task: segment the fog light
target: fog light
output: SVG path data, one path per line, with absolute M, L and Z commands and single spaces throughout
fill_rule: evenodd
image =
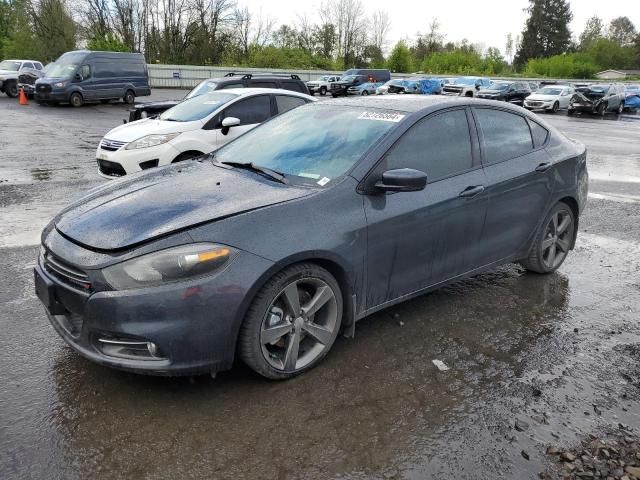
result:
M 156 344 L 152 342 L 147 342 L 147 348 L 151 356 L 156 357 L 158 352 L 158 350 Z

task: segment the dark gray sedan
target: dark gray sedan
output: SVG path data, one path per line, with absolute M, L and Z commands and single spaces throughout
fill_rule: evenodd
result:
M 128 177 L 98 188 L 58 214 L 43 232 L 41 253 L 35 272 L 36 290 L 56 331 L 81 355 L 104 365 L 142 373 L 178 375 L 228 370 L 237 356 L 264 377 L 286 379 L 314 367 L 328 352 L 340 332 L 351 337 L 356 321 L 376 311 L 462 278 L 508 262 L 520 262 L 530 271 L 545 274 L 558 269 L 575 243 L 579 217 L 587 198 L 586 151 L 533 114 L 512 105 L 464 98 L 399 96 L 322 102 L 300 107 L 259 126 L 209 156 Z

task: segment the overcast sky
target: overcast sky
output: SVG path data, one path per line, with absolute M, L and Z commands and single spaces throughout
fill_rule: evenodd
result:
M 527 16 L 524 10 L 530 3 L 526 0 L 495 0 L 491 1 L 471 0 L 362 0 L 369 12 L 380 9 L 388 11 L 391 21 L 391 31 L 388 36 L 388 42 L 390 46 L 400 39 L 406 38 L 413 40 L 417 32 L 426 32 L 432 18 L 436 17 L 447 40 L 456 41 L 466 38 L 472 43 L 482 43 L 486 47 L 497 46 L 504 55 L 506 34 L 510 32 L 515 36 L 521 33 Z M 597 14 L 607 23 L 613 18 L 620 16 L 628 16 L 635 25 L 640 29 L 640 0 L 574 0 L 570 2 L 574 17 L 571 27 L 572 34 L 577 38 L 582 31 L 586 21 L 590 16 Z M 278 24 L 285 23 L 294 23 L 297 13 L 307 13 L 310 18 L 317 19 L 317 11 L 321 1 L 306 2 L 294 0 L 239 0 L 239 4 L 246 5 L 256 14 L 262 9 L 263 14 L 275 18 Z

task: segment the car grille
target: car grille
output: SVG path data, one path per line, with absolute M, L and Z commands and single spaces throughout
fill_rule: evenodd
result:
M 126 175 L 126 171 L 124 169 L 119 163 L 103 160 L 98 160 L 98 166 L 101 173 L 108 176 L 117 177 L 121 177 Z
M 118 150 L 127 143 L 128 142 L 126 142 L 111 140 L 104 138 L 103 138 L 100 144 L 100 148 L 104 150 L 111 151 L 116 151 Z
M 459 95 L 462 91 L 463 89 L 460 87 L 450 87 L 446 86 L 442 90 L 446 93 Z
M 83 291 L 91 291 L 91 284 L 88 276 L 81 270 L 72 266 L 47 251 L 43 256 L 43 266 L 47 272 L 65 284 Z
M 543 102 L 541 101 L 526 101 L 527 105 L 532 106 L 542 106 L 543 104 Z
M 47 84 L 38 84 L 36 87 L 37 92 L 42 93 L 47 93 L 51 92 L 52 88 L 51 85 Z

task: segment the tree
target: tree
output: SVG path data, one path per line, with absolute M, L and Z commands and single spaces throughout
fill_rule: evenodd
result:
M 506 39 L 505 49 L 506 59 L 509 64 L 511 64 L 513 59 L 514 47 L 514 42 L 513 37 L 511 33 L 508 33 Z
M 90 50 L 106 51 L 125 52 L 129 52 L 131 51 L 128 45 L 119 40 L 111 33 L 108 33 L 102 36 L 95 36 L 88 42 L 87 47 Z
M 406 73 L 410 72 L 412 69 L 412 63 L 411 52 L 405 42 L 401 40 L 394 47 L 387 62 L 387 68 L 393 72 Z
M 33 19 L 34 29 L 36 40 L 40 46 L 41 54 L 41 58 L 49 61 L 54 60 L 67 51 L 74 50 L 76 46 L 76 41 L 77 27 L 72 17 L 64 0 L 41 0 L 36 8 L 32 10 L 31 14 Z
M 587 20 L 585 27 L 579 38 L 579 47 L 583 49 L 587 48 L 590 43 L 604 36 L 604 24 L 601 18 L 596 15 L 594 15 Z
M 533 58 L 545 57 L 565 53 L 571 41 L 571 34 L 569 30 L 569 24 L 573 17 L 567 0 L 529 0 L 530 4 L 527 10 L 529 15 L 522 36 L 521 44 L 516 56 L 515 63 L 520 66 L 524 65 L 528 59 Z
M 608 28 L 607 37 L 621 46 L 632 46 L 634 42 L 637 33 L 634 25 L 628 17 L 624 16 L 613 19 L 610 23 Z
M 381 51 L 386 47 L 386 38 L 391 26 L 391 24 L 388 13 L 382 10 L 373 12 L 370 24 L 371 24 L 371 37 L 370 44 L 376 47 Z

